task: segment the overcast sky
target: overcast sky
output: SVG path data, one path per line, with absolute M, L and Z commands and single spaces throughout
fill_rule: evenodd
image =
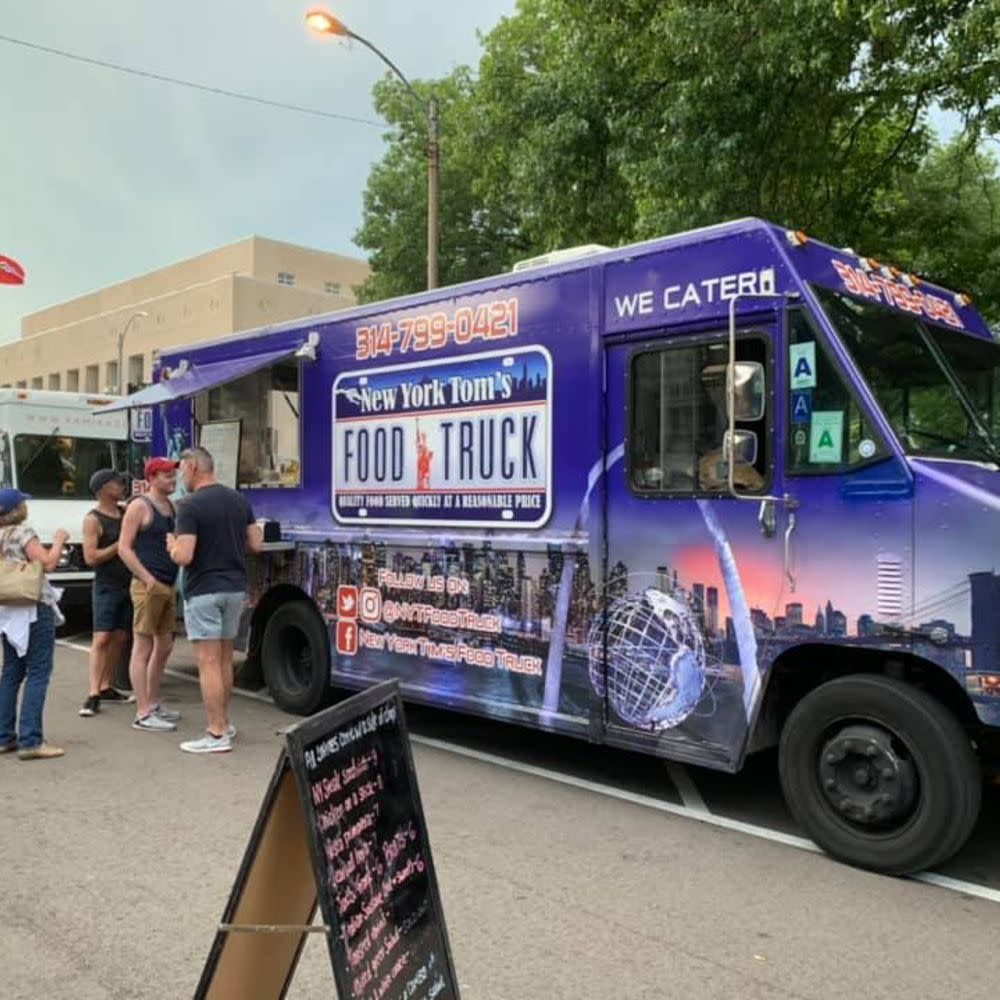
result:
M 253 234 L 362 257 L 351 241 L 360 221 L 361 196 L 371 164 L 383 154 L 385 130 L 375 125 L 321 118 L 256 105 L 64 59 L 0 40 L 0 252 L 18 259 L 28 274 L 24 287 L 0 286 L 0 342 L 19 335 L 21 315 Z M 265 98 L 375 121 L 370 89 L 384 68 L 363 46 L 309 36 L 302 17 L 311 0 L 0 0 L 0 34 L 102 60 Z M 475 31 L 488 29 L 514 9 L 515 0 L 336 0 L 329 6 L 350 27 L 376 44 L 411 78 L 439 77 L 461 64 L 477 65 L 481 49 Z

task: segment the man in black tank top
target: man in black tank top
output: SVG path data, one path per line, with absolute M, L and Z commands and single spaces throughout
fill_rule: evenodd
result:
M 160 681 L 172 648 L 176 618 L 175 583 L 178 569 L 167 553 L 167 535 L 173 533 L 175 512 L 170 497 L 175 488 L 177 461 L 156 457 L 146 461 L 144 470 L 149 492 L 138 497 L 129 504 L 123 519 L 118 553 L 133 575 L 130 592 L 134 608 L 133 623 L 133 648 L 129 668 L 137 712 L 132 728 L 149 732 L 175 730 L 179 714 L 160 705 Z
M 125 485 L 121 476 L 112 469 L 100 469 L 91 476 L 89 486 L 98 503 L 83 519 L 83 553 L 85 563 L 94 570 L 92 598 L 93 634 L 90 654 L 88 695 L 79 714 L 88 718 L 100 711 L 101 701 L 122 701 L 126 699 L 111 686 L 115 665 L 121 657 L 132 618 L 132 605 L 129 593 L 131 574 L 118 555 L 118 542 L 122 519 L 119 503 L 124 499 Z

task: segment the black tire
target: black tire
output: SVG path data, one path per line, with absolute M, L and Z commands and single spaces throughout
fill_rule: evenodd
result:
M 327 631 L 315 610 L 304 601 L 291 601 L 278 607 L 267 621 L 261 645 L 261 663 L 268 688 L 277 705 L 288 713 L 310 715 L 325 706 L 330 698 L 330 652 Z
M 812 691 L 794 708 L 781 733 L 778 769 L 787 806 L 808 835 L 828 854 L 846 863 L 886 874 L 901 875 L 923 870 L 950 858 L 966 842 L 978 818 L 983 790 L 980 768 L 969 738 L 955 717 L 941 704 L 909 684 L 876 675 L 853 675 L 829 682 Z

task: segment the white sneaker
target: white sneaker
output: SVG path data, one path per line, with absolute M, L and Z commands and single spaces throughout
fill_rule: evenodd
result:
M 176 730 L 176 725 L 158 715 L 154 710 L 144 717 L 136 717 L 132 724 L 133 728 L 138 730 L 163 732 Z
M 237 734 L 237 729 L 235 725 L 230 722 L 227 726 L 225 731 L 225 735 L 231 740 L 235 738 Z
M 182 742 L 179 747 L 182 751 L 199 754 L 229 752 L 232 748 L 231 738 L 226 733 L 218 737 L 206 732 L 202 737 L 194 740 Z
M 168 709 L 159 703 L 152 710 L 152 714 L 163 720 L 174 724 L 182 719 L 181 713 L 174 710 Z

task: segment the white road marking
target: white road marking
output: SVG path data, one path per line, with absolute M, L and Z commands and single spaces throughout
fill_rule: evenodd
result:
M 422 736 L 410 733 L 411 742 L 478 761 L 669 814 L 690 819 L 723 829 L 818 854 L 823 853 L 818 846 L 806 838 L 711 813 L 696 788 L 694 797 L 688 798 L 672 773 L 671 777 L 686 804 L 681 805 L 513 760 L 435 738 Z M 931 872 L 921 872 L 907 877 L 911 880 L 1000 904 L 1000 890 Z M 273 700 L 267 695 L 235 688 L 234 695 L 273 705 Z M 168 667 L 165 673 L 176 679 L 197 683 L 197 677 Z M 57 645 L 88 653 L 91 647 L 64 640 L 56 640 Z M 682 781 L 694 786 L 690 776 L 684 771 Z M 669 772 L 681 766 L 668 765 Z
M 274 706 L 274 702 L 272 697 L 268 695 L 253 691 L 249 691 L 238 688 L 234 688 L 234 694 Z M 197 675 L 170 668 L 166 668 L 164 674 L 173 678 L 182 680 L 198 684 L 198 679 Z
M 61 646 L 89 654 L 91 649 L 90 645 L 85 645 L 66 639 L 56 639 L 54 643 L 58 646 Z
M 710 812 L 699 790 L 684 765 L 670 761 L 666 761 L 666 768 L 668 775 L 678 792 L 684 806 L 694 812 L 706 813 Z

